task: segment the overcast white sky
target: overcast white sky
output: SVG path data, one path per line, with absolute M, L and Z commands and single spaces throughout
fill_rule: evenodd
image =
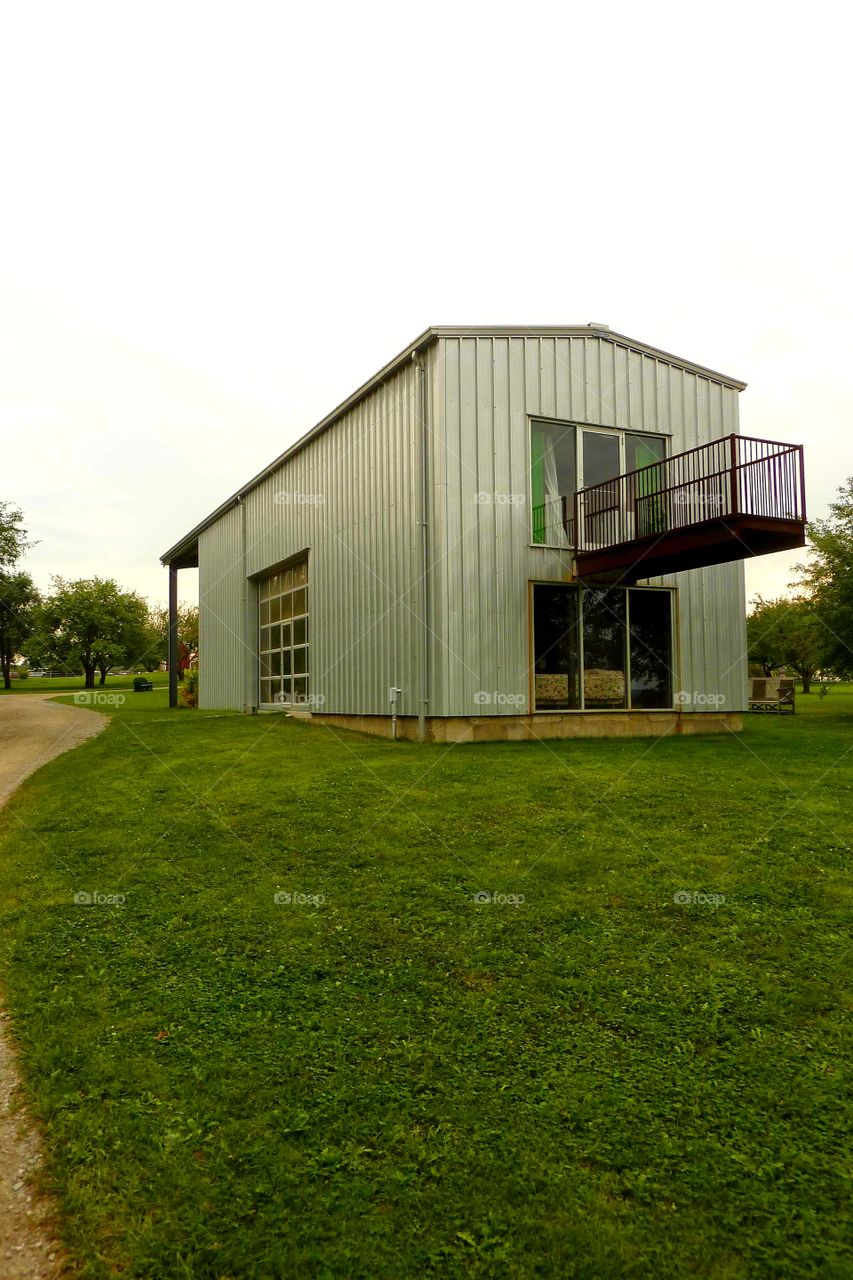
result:
M 167 590 L 158 555 L 431 323 L 584 324 L 591 320 L 749 381 L 740 406 L 744 433 L 805 443 L 810 514 L 819 516 L 853 466 L 851 374 L 850 22 L 843 9 L 791 10 L 775 5 L 366 4 L 347 7 L 156 2 L 136 6 L 78 2 L 4 7 L 0 51 L 0 432 L 0 495 L 23 507 L 38 545 L 26 563 L 43 586 L 51 574 L 112 576 L 156 600 Z M 779 555 L 748 565 L 748 592 L 781 593 L 797 556 Z M 182 596 L 193 596 L 192 575 L 182 574 Z

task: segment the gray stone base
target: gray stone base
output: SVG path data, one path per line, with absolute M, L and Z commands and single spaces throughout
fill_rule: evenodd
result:
M 663 735 L 714 734 L 740 731 L 743 726 L 743 712 L 603 711 L 478 717 L 429 717 L 426 722 L 426 740 L 435 743 L 454 743 L 496 741 L 531 741 L 543 739 L 633 737 L 658 737 Z M 312 722 L 383 737 L 392 737 L 391 717 L 386 715 L 350 715 L 320 714 L 315 712 L 311 717 Z M 416 717 L 398 717 L 396 737 L 407 740 L 417 740 L 418 724 Z

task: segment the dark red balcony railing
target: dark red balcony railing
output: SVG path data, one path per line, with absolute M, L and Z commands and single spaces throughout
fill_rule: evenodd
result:
M 579 576 L 599 576 L 631 580 L 805 545 L 806 516 L 802 446 L 762 440 L 733 434 L 579 491 L 575 496 L 573 518 L 564 523 L 576 546 Z

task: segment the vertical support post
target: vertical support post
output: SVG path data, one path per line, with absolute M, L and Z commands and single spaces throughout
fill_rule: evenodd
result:
M 580 511 L 579 492 L 576 488 L 573 498 L 574 547 L 575 555 L 575 560 L 577 560 L 577 553 L 582 550 L 581 526 L 580 521 Z
M 177 604 L 177 567 L 171 562 L 168 567 L 169 579 L 168 620 L 168 660 L 169 682 L 169 706 L 173 708 L 177 706 L 178 680 L 178 627 Z
M 238 495 L 238 501 L 240 508 L 240 554 L 241 576 L 241 633 L 242 707 L 244 714 L 252 713 L 256 707 L 258 699 L 257 665 L 258 642 L 257 611 L 252 609 L 254 597 L 247 574 L 247 510 L 243 495 Z
M 737 441 L 738 437 L 734 434 L 729 435 L 730 459 L 730 513 L 733 517 L 738 514 L 739 507 L 738 498 L 737 446 Z

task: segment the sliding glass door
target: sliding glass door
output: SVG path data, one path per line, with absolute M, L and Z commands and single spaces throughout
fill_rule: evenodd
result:
M 582 635 L 583 683 L 583 709 L 623 709 L 628 706 L 626 660 L 626 591 L 612 588 L 582 590 L 581 594 L 583 625 Z
M 626 472 L 633 473 L 627 483 L 626 506 L 627 537 L 636 538 L 651 534 L 665 532 L 669 527 L 668 501 L 670 496 L 666 493 L 665 443 L 664 437 L 629 435 L 626 439 Z
M 664 469 L 660 464 L 665 457 L 665 437 L 584 428 L 581 433 L 581 451 L 579 471 L 579 489 L 599 486 L 585 498 L 583 516 L 585 523 L 585 547 L 589 549 L 665 530 L 668 526 L 662 490 L 665 486 Z M 617 477 L 629 474 L 622 489 Z
M 581 512 L 583 546 L 593 548 L 667 528 L 664 501 L 665 475 L 666 437 L 601 427 L 532 419 L 530 445 L 531 542 L 558 548 L 577 547 L 578 532 L 574 527 L 575 494 L 579 490 L 593 488 L 585 497 Z M 618 477 L 637 472 L 628 482 L 620 482 Z
M 631 589 L 629 593 L 630 700 L 632 708 L 651 709 L 672 705 L 672 594 L 667 591 Z
M 588 495 L 578 516 L 583 523 L 583 546 L 588 549 L 618 541 L 620 537 L 619 485 L 617 477 L 624 471 L 624 434 L 617 431 L 585 428 L 581 431 L 578 489 L 601 485 L 593 494 Z
M 567 596 L 564 585 L 538 584 L 534 589 L 533 603 L 534 613 L 533 623 L 536 646 L 535 677 L 534 675 L 536 709 L 551 710 L 578 710 L 581 705 L 579 680 L 580 664 L 579 615 L 579 595 L 576 591 Z
M 577 585 L 542 583 L 533 586 L 534 692 L 535 710 L 623 710 L 670 709 L 673 705 L 672 591 L 654 588 L 583 588 Z

